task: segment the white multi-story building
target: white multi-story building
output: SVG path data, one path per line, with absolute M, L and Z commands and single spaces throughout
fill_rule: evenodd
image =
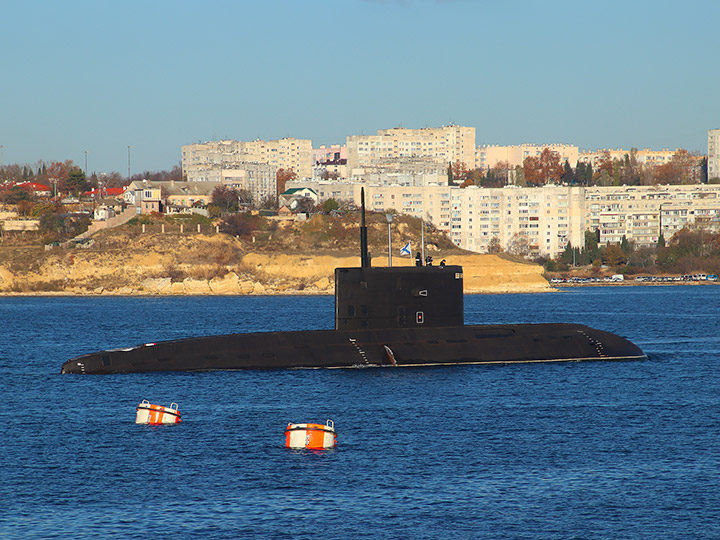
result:
M 680 149 L 672 150 L 667 149 L 655 150 L 648 148 L 637 150 L 627 150 L 618 148 L 615 149 L 581 150 L 578 157 L 578 161 L 591 164 L 595 169 L 606 160 L 615 161 L 613 160 L 624 161 L 627 155 L 628 159 L 634 152 L 637 163 L 641 165 L 662 165 L 670 161 Z
M 562 164 L 566 161 L 574 168 L 578 160 L 579 151 L 577 146 L 565 144 L 525 144 L 509 146 L 489 145 L 481 145 L 476 148 L 476 153 L 475 166 L 483 169 L 494 168 L 500 163 L 506 163 L 511 167 L 523 166 L 524 160 L 530 157 L 539 157 L 546 148 L 558 154 Z
M 720 179 L 720 129 L 713 129 L 708 131 L 708 179 Z
M 588 230 L 600 230 L 600 245 L 619 244 L 624 237 L 639 246 L 656 246 L 661 229 L 666 241 L 685 226 L 699 225 L 716 230 L 720 229 L 720 184 L 708 184 L 657 186 L 629 186 L 591 187 L 550 185 L 528 188 L 509 186 L 503 188 L 453 187 L 444 184 L 424 185 L 386 185 L 329 182 L 308 186 L 316 190 L 321 201 L 331 197 L 360 204 L 360 187 L 365 186 L 367 209 L 382 212 L 389 209 L 428 220 L 449 236 L 457 246 L 476 252 L 487 252 L 494 238 L 504 250 L 521 240 L 532 254 L 555 257 L 570 243 L 579 247 L 584 245 L 584 233 Z
M 293 170 L 299 178 L 308 178 L 312 176 L 312 168 L 313 164 L 311 140 L 305 139 L 284 138 L 277 140 L 259 140 L 248 142 L 229 140 L 213 141 L 182 146 L 182 157 L 181 161 L 183 173 L 188 179 L 204 177 L 208 180 L 212 175 L 219 176 L 214 171 L 244 167 L 247 163 L 264 164 L 279 169 Z
M 717 229 L 720 225 L 720 185 L 694 184 L 692 185 L 596 187 L 586 189 L 586 229 L 595 230 L 599 229 L 601 244 L 606 245 L 621 242 L 623 236 L 641 246 L 651 246 L 656 244 L 661 230 L 664 237 L 667 241 L 678 231 L 688 225 L 701 225 L 707 228 Z
M 480 188 L 472 186 L 463 189 L 446 185 L 424 186 L 378 186 L 370 185 L 365 188 L 368 208 L 377 211 L 394 210 L 426 219 L 448 235 L 455 244 L 462 248 L 477 252 L 487 252 L 494 237 L 503 248 L 508 246 L 519 238 L 523 238 L 530 251 L 544 254 L 561 252 L 569 242 L 579 246 L 584 236 L 584 220 L 582 198 L 582 189 L 562 186 L 545 186 L 538 188 Z
M 433 161 L 447 165 L 459 161 L 471 169 L 475 160 L 475 128 L 450 125 L 437 128 L 426 128 L 416 129 L 396 128 L 385 130 L 378 130 L 377 135 L 360 135 L 347 137 L 348 174 L 352 176 L 356 169 L 375 166 L 392 159 L 413 158 L 429 158 Z

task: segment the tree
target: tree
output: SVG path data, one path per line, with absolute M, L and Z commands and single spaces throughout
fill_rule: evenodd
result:
M 64 162 L 53 162 L 46 171 L 46 176 L 49 182 L 51 182 L 55 185 L 58 192 L 69 192 L 65 189 L 67 180 L 68 180 L 70 171 L 74 166 L 71 160 Z
M 18 186 L 15 186 L 7 190 L 0 191 L 0 200 L 5 204 L 17 204 L 22 201 L 30 201 L 32 198 L 30 194 L 25 190 Z
M 459 180 L 464 180 L 468 177 L 469 170 L 466 165 L 466 164 L 458 160 L 452 164 L 451 168 L 452 174 L 452 179 L 453 183 Z
M 338 209 L 339 207 L 339 203 L 334 198 L 330 198 L 323 202 L 323 211 L 327 213 L 329 213 Z
M 604 258 L 607 265 L 615 267 L 626 264 L 627 260 L 627 255 L 618 244 L 613 244 L 606 247 L 604 251 Z
M 321 172 L 320 177 L 323 180 L 335 180 L 339 178 L 340 174 L 336 171 L 329 171 L 326 169 Z
M 500 253 L 503 251 L 500 240 L 497 236 L 493 236 L 488 244 L 488 253 L 493 253 L 491 254 Z
M 578 161 L 576 165 L 575 174 L 575 182 L 576 182 L 582 185 L 586 185 L 586 165 L 584 162 Z
M 225 185 L 218 185 L 213 191 L 211 197 L 211 204 L 219 208 L 221 212 L 236 212 L 239 207 L 239 193 L 235 189 Z
M 113 172 L 106 174 L 102 174 L 98 179 L 99 183 L 106 188 L 112 188 L 125 187 L 129 183 L 122 175 L 117 172 Z
M 699 165 L 700 175 L 700 183 L 708 183 L 709 180 L 708 175 L 708 161 L 707 156 L 703 156 L 700 161 Z
M 310 197 L 301 197 L 297 199 L 297 204 L 294 210 L 299 213 L 311 214 L 315 207 L 315 201 Z
M 288 181 L 297 180 L 297 174 L 294 170 L 290 169 L 279 168 L 276 173 L 276 179 L 277 195 L 282 194 L 286 189 L 286 184 Z
M 535 185 L 537 186 L 544 185 L 554 180 L 560 179 L 565 172 L 560 162 L 560 154 L 545 147 L 539 157 L 528 157 L 523 162 L 523 168 L 526 182 L 530 185 Z
M 659 184 L 689 184 L 694 182 L 694 169 L 696 165 L 697 159 L 692 156 L 684 149 L 679 149 L 668 162 L 657 166 L 654 170 L 655 181 Z
M 659 249 L 664 248 L 666 247 L 666 243 L 664 237 L 662 233 L 660 233 L 658 237 L 658 238 L 656 246 Z
M 567 159 L 566 159 L 563 166 L 564 170 L 561 179 L 564 183 L 569 184 L 574 183 L 575 178 L 575 174 Z
M 574 248 L 572 246 L 570 242 L 568 242 L 563 252 L 558 259 L 562 262 L 566 264 L 571 264 L 573 261 Z
M 245 189 L 236 190 L 239 205 L 247 207 L 253 207 L 254 200 L 251 192 Z
M 483 187 L 502 187 L 508 184 L 510 168 L 507 161 L 499 161 L 492 167 L 488 168 L 484 177 L 480 179 L 479 185 Z
M 621 240 L 620 247 L 626 255 L 630 255 L 632 252 L 634 248 L 633 242 L 629 241 L 626 237 L 627 236 L 623 235 Z
M 259 206 L 260 209 L 271 210 L 278 210 L 278 201 L 277 196 L 268 195 L 260 201 Z
M 530 253 L 530 245 L 529 240 L 526 234 L 520 233 L 515 233 L 508 243 L 508 251 L 513 254 L 524 257 L 528 256 Z
M 235 213 L 233 214 L 227 214 L 222 220 L 219 226 L 219 230 L 224 233 L 234 236 L 245 237 L 249 237 L 253 232 L 264 228 L 265 224 L 265 219 L 255 216 L 249 213 Z
M 86 190 L 87 186 L 87 183 L 84 172 L 77 166 L 73 166 L 69 171 L 66 179 L 63 183 L 59 184 L 59 190 L 77 195 L 81 192 Z
M 620 167 L 619 173 L 620 177 L 620 183 L 623 185 L 639 185 L 641 182 L 641 172 L 642 168 L 637 159 L 637 148 L 631 148 L 630 153 L 625 155 Z

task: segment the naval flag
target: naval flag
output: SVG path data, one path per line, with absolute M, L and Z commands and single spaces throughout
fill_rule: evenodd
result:
M 408 242 L 401 248 L 400 253 L 400 255 L 406 255 L 410 256 L 411 254 L 410 242 Z

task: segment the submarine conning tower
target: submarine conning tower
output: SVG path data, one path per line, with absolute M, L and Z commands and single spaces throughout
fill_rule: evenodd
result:
M 461 266 L 442 264 L 438 266 L 426 265 L 372 268 L 367 246 L 367 229 L 365 221 L 364 189 L 361 189 L 361 225 L 360 229 L 361 267 L 335 269 L 335 330 L 404 328 L 462 326 L 464 322 L 463 287 L 463 271 Z

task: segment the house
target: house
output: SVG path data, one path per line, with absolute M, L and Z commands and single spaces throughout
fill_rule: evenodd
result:
M 94 220 L 107 220 L 119 214 L 123 211 L 123 202 L 113 197 L 106 197 L 98 200 L 94 210 Z
M 300 199 L 307 198 L 311 199 L 315 205 L 318 203 L 318 195 L 314 190 L 306 187 L 294 188 L 288 189 L 279 196 L 279 200 L 278 202 L 279 206 L 287 206 L 290 210 L 295 211 L 299 203 Z
M 125 203 L 140 208 L 142 213 L 153 211 L 165 211 L 166 206 L 189 207 L 204 207 L 211 203 L 213 190 L 219 186 L 221 182 L 193 182 L 171 181 L 150 181 L 145 180 L 131 182 L 124 195 Z M 149 209 L 151 201 L 159 201 L 160 210 L 153 210 Z M 143 201 L 148 202 L 146 206 Z M 179 212 L 174 208 L 175 213 Z
M 107 198 L 124 199 L 124 195 L 127 187 L 111 188 L 107 188 L 102 187 L 98 188 L 95 188 L 82 194 L 83 196 L 95 199 Z
M 95 207 L 93 218 L 95 221 L 108 220 L 116 215 L 116 214 L 113 208 L 104 205 L 100 205 Z
M 50 197 L 51 193 L 51 189 L 49 186 L 35 182 L 27 181 L 23 182 L 16 182 L 13 187 L 18 187 L 38 197 Z

